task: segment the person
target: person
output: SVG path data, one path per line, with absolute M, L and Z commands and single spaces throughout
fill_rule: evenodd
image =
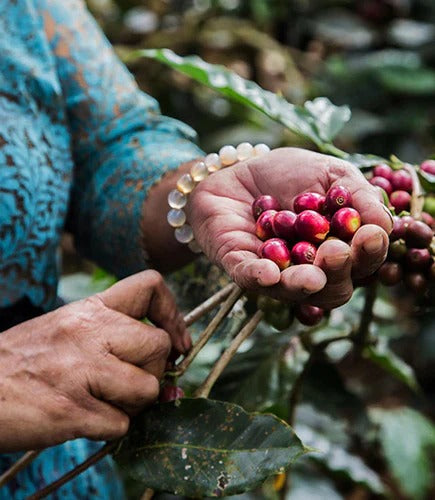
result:
M 0 498 L 24 498 L 60 476 L 102 445 L 98 441 L 120 437 L 128 430 L 129 418 L 158 397 L 159 383 L 171 347 L 183 354 L 192 343 L 175 303 L 160 274 L 177 268 L 194 258 L 187 246 L 178 244 L 166 220 L 168 194 L 180 176 L 205 154 L 195 144 L 195 134 L 187 125 L 161 115 L 156 101 L 139 90 L 80 0 L 16 0 L 5 4 L 0 23 L 0 331 L 0 471 L 6 470 L 24 450 L 48 448 L 0 492 Z M 375 190 L 354 167 L 336 159 L 300 149 L 282 148 L 214 173 L 196 187 L 185 210 L 197 241 L 208 257 L 222 267 L 241 287 L 290 301 L 303 300 L 329 309 L 345 303 L 352 295 L 352 278 L 371 275 L 385 259 L 392 222 Z M 327 241 L 319 248 L 315 266 L 293 266 L 280 273 L 276 264 L 255 256 L 260 242 L 252 233 L 251 201 L 259 194 L 273 194 L 286 207 L 298 192 L 311 190 L 322 192 L 337 183 L 348 186 L 364 223 L 349 246 L 338 240 Z M 57 308 L 58 249 L 63 229 L 72 233 L 79 252 L 122 279 L 104 293 Z M 59 494 L 69 498 L 123 498 L 123 491 L 109 458 L 64 486 Z M 148 316 L 156 326 L 146 325 L 137 320 Z

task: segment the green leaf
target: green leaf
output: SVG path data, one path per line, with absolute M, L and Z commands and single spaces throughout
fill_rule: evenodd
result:
M 354 154 L 350 154 L 344 157 L 345 160 L 351 163 L 355 166 L 363 170 L 367 170 L 376 165 L 380 163 L 385 163 L 388 161 L 381 157 L 370 154 L 362 154 L 356 153 Z
M 373 362 L 379 366 L 412 389 L 414 391 L 419 392 L 420 388 L 414 372 L 413 368 L 400 358 L 392 351 L 389 348 L 386 342 L 381 341 L 375 346 L 369 346 L 364 351 L 364 355 Z
M 418 412 L 409 408 L 403 407 L 391 410 L 374 409 L 370 413 L 372 418 L 380 427 L 379 436 L 383 452 L 389 468 L 403 490 L 414 500 L 419 500 L 425 498 L 433 482 L 433 458 L 435 451 L 435 427 L 431 422 Z
M 165 403 L 156 405 L 135 419 L 128 434 L 115 456 L 118 463 L 133 479 L 143 482 L 145 486 L 161 491 L 166 491 L 191 497 L 220 496 L 241 493 L 259 486 L 268 477 L 286 468 L 297 458 L 308 451 L 287 424 L 272 415 L 248 414 L 241 407 L 229 403 L 202 399 L 183 399 L 178 402 Z
M 435 93 L 435 71 L 428 68 L 411 69 L 399 68 L 384 68 L 379 71 L 378 77 L 381 84 L 390 91 L 400 93 L 414 95 L 430 95 Z
M 336 107 L 326 98 L 318 98 L 313 101 L 306 102 L 304 106 L 295 106 L 280 96 L 264 89 L 255 83 L 242 77 L 222 66 L 208 63 L 197 56 L 182 57 L 167 49 L 150 49 L 131 52 L 128 59 L 133 60 L 139 57 L 148 57 L 159 61 L 209 87 L 235 101 L 260 111 L 298 135 L 310 140 L 322 150 L 326 148 L 350 118 L 351 114 L 347 106 Z

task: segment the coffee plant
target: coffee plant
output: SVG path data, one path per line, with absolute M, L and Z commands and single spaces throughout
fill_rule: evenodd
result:
M 317 98 L 298 106 L 223 67 L 209 64 L 198 57 L 181 57 L 166 48 L 131 52 L 126 59 L 131 62 L 144 57 L 155 59 L 232 100 L 263 113 L 322 152 L 344 159 L 361 169 L 373 185 L 379 186 L 395 220 L 388 258 L 378 272 L 363 283 L 356 283 L 353 297 L 346 305 L 328 312 L 312 306 L 284 303 L 264 297 L 248 296 L 203 257 L 171 277 L 172 286 L 184 310 L 192 310 L 185 318 L 195 338 L 192 350 L 166 373 L 159 402 L 133 420 L 126 438 L 106 444 L 103 449 L 54 485 L 38 492 L 31 498 L 41 498 L 110 452 L 127 478 L 149 498 L 160 492 L 196 498 L 242 494 L 247 499 L 259 493 L 268 498 L 292 498 L 292 492 L 299 492 L 299 498 L 341 498 L 352 491 L 359 498 L 384 497 L 428 499 L 432 487 L 431 458 L 435 449 L 435 426 L 419 411 L 409 405 L 425 410 L 424 389 L 415 374 L 408 351 L 419 328 L 425 337 L 433 336 L 435 176 L 432 160 L 412 165 L 394 156 L 388 159 L 374 155 L 346 153 L 332 142 L 352 116 L 348 106 L 337 107 L 325 98 Z M 329 191 L 325 197 L 315 193 L 301 193 L 294 201 L 293 211 L 282 209 L 270 193 L 265 193 L 252 204 L 257 236 L 264 241 L 260 254 L 277 262 L 282 269 L 292 264 L 313 263 L 318 244 L 331 236 L 348 242 L 362 222 L 347 190 L 339 187 Z M 378 388 L 377 380 L 385 371 L 392 381 Z M 398 346 L 405 357 L 399 357 L 393 348 Z M 413 319 L 417 312 L 420 322 Z

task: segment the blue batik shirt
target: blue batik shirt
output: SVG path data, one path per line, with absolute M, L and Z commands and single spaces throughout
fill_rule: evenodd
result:
M 130 74 L 115 56 L 112 49 L 81 0 L 0 0 L 1 9 L 0 24 L 0 308 L 8 307 L 25 297 L 35 306 L 48 310 L 54 306 L 58 279 L 57 255 L 61 234 L 65 227 L 74 235 L 76 246 L 83 255 L 121 277 L 143 269 L 145 262 L 140 230 L 141 210 L 149 189 L 167 171 L 202 154 L 194 142 L 194 132 L 186 125 L 161 115 L 156 101 L 139 90 Z M 45 451 L 7 487 L 0 490 L 0 498 L 23 498 L 57 478 L 85 458 L 100 445 L 84 440 L 77 440 Z M 58 491 L 59 498 L 122 498 L 122 491 L 110 461 L 105 460 Z M 2 455 L 0 466 L 3 471 L 18 455 Z

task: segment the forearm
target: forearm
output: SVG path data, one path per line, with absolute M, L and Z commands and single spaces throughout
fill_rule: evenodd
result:
M 189 172 L 192 166 L 197 160 L 182 164 L 177 170 L 169 172 L 157 183 L 149 190 L 149 193 L 143 205 L 143 212 L 141 224 L 143 239 L 143 245 L 149 257 L 151 265 L 162 272 L 166 272 L 171 271 L 187 263 L 195 258 L 195 254 L 190 251 L 187 246 L 177 242 L 174 235 L 174 229 L 167 223 L 167 214 L 169 209 L 167 198 L 170 191 L 176 187 L 177 180 L 185 173 Z

